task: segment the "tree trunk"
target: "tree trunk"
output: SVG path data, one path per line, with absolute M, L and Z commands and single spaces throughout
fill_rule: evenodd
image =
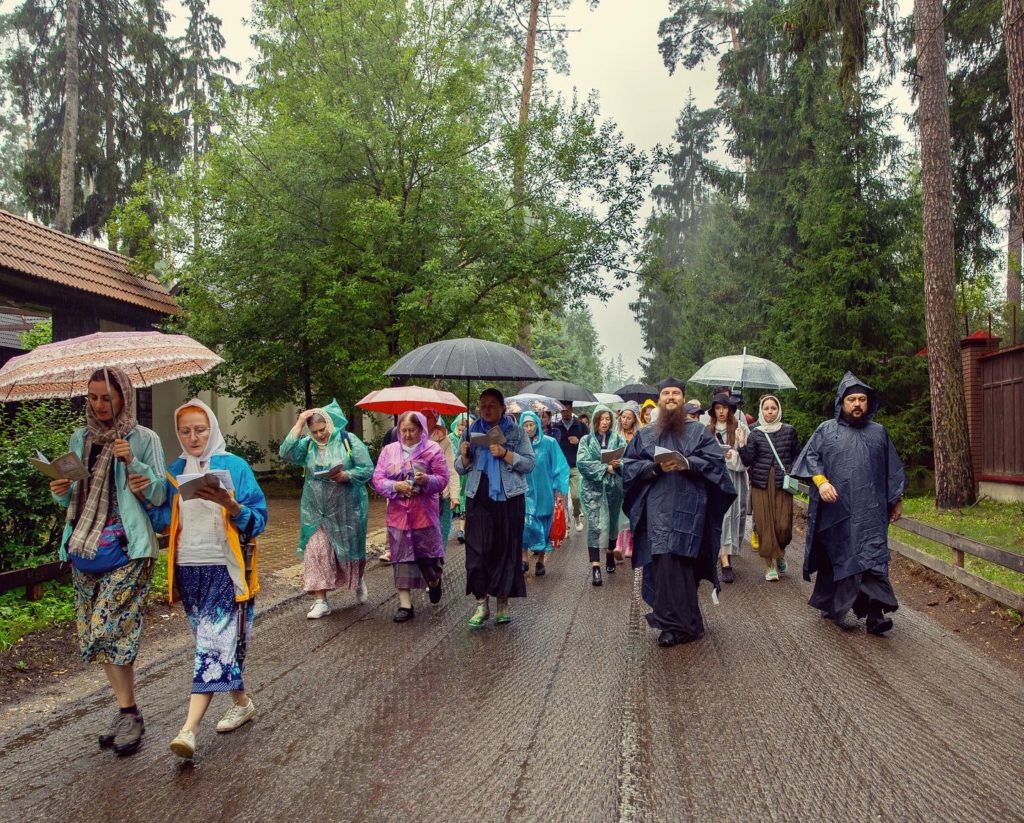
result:
M 957 332 L 955 301 L 955 264 L 948 92 L 942 0 L 914 0 L 915 41 L 918 59 L 919 89 L 919 113 L 923 202 L 923 237 L 926 322 L 935 468 L 936 504 L 941 510 L 960 507 L 976 500 L 969 440 L 963 377 Z
M 1024 223 L 1022 223 L 1018 203 L 1015 199 L 1011 199 L 1009 210 L 1007 252 L 1006 295 L 1007 302 L 1019 308 L 1021 304 L 1021 275 L 1022 245 L 1024 245 Z
M 1013 136 L 1017 185 L 1016 196 L 1017 215 L 1024 215 L 1022 205 L 1021 184 L 1024 180 L 1024 0 L 1003 0 L 1003 31 L 1008 63 L 1008 78 L 1013 126 Z
M 70 234 L 75 195 L 79 105 L 79 43 L 78 38 L 79 0 L 66 0 L 65 65 L 64 116 L 61 151 L 59 200 L 56 227 L 61 232 Z
M 532 87 L 532 78 L 535 59 L 536 40 L 540 0 L 531 0 L 524 61 L 523 83 L 519 114 L 519 143 L 516 148 L 516 156 L 513 185 L 513 199 L 517 209 L 517 216 L 521 231 L 525 229 L 525 216 L 522 210 L 525 193 L 525 165 L 527 154 L 527 128 Z M 525 318 L 519 329 L 518 348 L 526 354 L 530 354 L 531 325 L 529 321 L 529 311 L 527 308 Z

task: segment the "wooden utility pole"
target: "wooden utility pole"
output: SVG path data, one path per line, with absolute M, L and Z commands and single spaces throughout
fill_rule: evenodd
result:
M 942 0 L 914 0 L 915 45 L 918 59 L 920 148 L 923 198 L 923 239 L 926 324 L 935 470 L 936 504 L 939 509 L 957 508 L 972 503 L 976 497 L 970 449 L 963 375 L 957 330 L 955 300 L 955 261 L 948 89 Z
M 70 233 L 74 204 L 76 176 L 79 105 L 79 45 L 78 32 L 80 0 L 66 0 L 65 65 L 64 116 L 62 134 L 58 209 L 56 227 L 61 232 Z
M 1017 199 L 1012 197 L 1009 210 L 1007 249 L 1006 292 L 1006 301 L 1011 304 L 1020 308 L 1021 304 L 1021 279 L 1022 245 L 1024 245 L 1024 226 L 1022 222 Z

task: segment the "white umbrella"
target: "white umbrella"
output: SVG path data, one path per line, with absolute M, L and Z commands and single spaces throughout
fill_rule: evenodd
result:
M 773 389 L 796 389 L 795 385 L 782 368 L 772 361 L 747 354 L 745 347 L 742 354 L 716 358 L 705 364 L 692 375 L 687 382 L 715 386 L 722 385 L 731 387 Z
M 103 368 L 118 368 L 125 372 L 135 389 L 206 372 L 224 361 L 209 349 L 186 335 L 173 335 L 151 332 L 102 332 L 40 346 L 29 352 L 11 359 L 0 370 L 0 402 L 9 402 L 53 398 L 68 398 L 86 395 L 90 376 Z

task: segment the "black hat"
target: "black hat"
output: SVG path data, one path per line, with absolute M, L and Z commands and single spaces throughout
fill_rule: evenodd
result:
M 854 383 L 847 386 L 843 391 L 842 398 L 844 398 L 849 395 L 855 393 L 870 395 L 870 390 L 865 385 L 858 383 Z
M 709 411 L 716 405 L 722 405 L 732 410 L 736 409 L 736 404 L 733 399 L 729 394 L 721 393 L 715 395 L 712 400 Z
M 677 388 L 684 392 L 686 387 L 685 382 L 671 376 L 666 378 L 656 385 L 659 391 L 659 395 L 662 390 L 663 391 L 668 388 Z

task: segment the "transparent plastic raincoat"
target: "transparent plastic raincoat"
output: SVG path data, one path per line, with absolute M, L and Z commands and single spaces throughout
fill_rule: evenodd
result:
M 289 434 L 281 445 L 279 452 L 281 459 L 305 468 L 305 479 L 301 503 L 301 526 L 297 553 L 302 557 L 308 540 L 323 526 L 339 564 L 365 560 L 368 513 L 368 497 L 367 484 L 372 477 L 374 466 L 366 447 L 359 438 L 344 430 L 348 422 L 337 401 L 333 400 L 328 406 L 318 410 L 327 421 L 331 434 L 326 446 L 321 448 L 310 435 L 294 438 Z M 340 465 L 349 476 L 348 482 L 341 483 L 325 478 L 316 478 L 313 473 Z
M 559 492 L 564 496 L 568 494 L 569 466 L 557 441 L 543 434 L 540 418 L 532 411 L 521 412 L 519 420 L 520 428 L 528 420 L 532 420 L 537 428 L 536 435 L 532 438 L 535 460 L 534 470 L 527 475 L 526 512 L 523 542 L 523 551 L 550 552 L 554 550 L 549 538 L 555 503 L 555 493 Z
M 582 495 L 587 524 L 588 547 L 607 548 L 617 536 L 623 501 L 623 483 L 621 471 L 614 473 L 607 472 L 607 464 L 601 462 L 601 451 L 627 446 L 626 442 L 619 432 L 616 417 L 607 406 L 598 405 L 593 413 L 591 432 L 581 439 L 577 457 L 577 466 L 582 478 Z M 612 427 L 603 440 L 596 432 L 597 417 L 603 411 L 611 415 Z

